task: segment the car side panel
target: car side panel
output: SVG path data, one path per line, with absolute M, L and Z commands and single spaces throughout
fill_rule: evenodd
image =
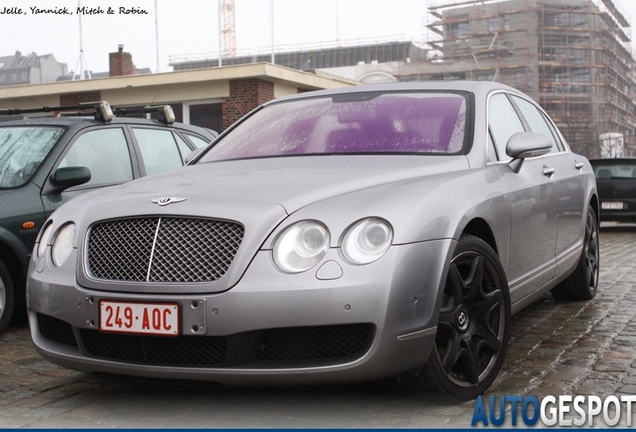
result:
M 36 185 L 29 183 L 21 188 L 0 194 L 0 202 L 3 204 L 0 210 L 0 217 L 3 222 L 2 227 L 0 227 L 0 238 L 16 252 L 25 265 L 24 270 L 37 236 L 45 220 L 45 217 L 42 204 L 37 197 L 39 190 Z M 23 223 L 32 222 L 36 225 L 32 228 L 24 228 Z
M 511 193 L 511 229 L 510 260 L 507 272 L 511 289 L 512 302 L 519 298 L 524 297 L 529 292 L 548 283 L 554 275 L 555 259 L 555 248 L 557 232 L 557 206 L 558 200 L 556 183 L 544 173 L 549 160 L 544 157 L 525 159 L 517 177 L 521 187 Z M 531 283 L 522 283 L 522 281 L 531 281 Z
M 585 178 L 583 172 L 583 167 L 577 169 L 575 164 L 582 163 L 583 158 L 575 156 L 569 153 L 561 153 L 553 156 L 551 162 L 555 168 L 554 180 L 558 182 L 558 232 L 556 248 L 557 264 L 557 274 L 561 274 L 571 268 L 578 260 L 582 243 L 585 217 L 584 212 L 586 208 L 587 198 L 584 193 Z

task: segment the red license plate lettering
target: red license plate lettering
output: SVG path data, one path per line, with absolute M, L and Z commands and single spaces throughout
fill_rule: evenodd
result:
M 177 303 L 138 303 L 100 300 L 99 305 L 100 310 L 99 329 L 104 332 L 110 332 L 134 334 L 142 334 L 172 336 L 179 336 L 179 308 Z

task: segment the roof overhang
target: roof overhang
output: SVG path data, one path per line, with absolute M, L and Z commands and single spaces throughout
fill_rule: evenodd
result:
M 356 81 L 321 72 L 312 73 L 300 71 L 269 63 L 255 63 L 248 64 L 151 74 L 121 76 L 84 80 L 80 80 L 16 86 L 0 87 L 0 99 L 9 99 L 50 96 L 83 92 L 115 90 L 125 88 L 137 88 L 184 84 L 220 82 L 233 80 L 254 78 L 291 85 L 308 90 L 326 89 L 353 86 L 361 84 Z

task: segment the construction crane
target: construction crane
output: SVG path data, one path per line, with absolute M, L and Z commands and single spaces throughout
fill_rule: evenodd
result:
M 235 0 L 219 0 L 220 41 L 220 58 L 236 57 L 236 42 L 235 19 Z

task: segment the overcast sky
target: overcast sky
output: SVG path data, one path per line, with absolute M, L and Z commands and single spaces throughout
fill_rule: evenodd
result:
M 218 0 L 0 0 L 0 56 L 11 55 L 18 51 L 23 53 L 53 54 L 59 62 L 67 63 L 69 71 L 76 70 L 80 52 L 79 19 L 76 13 L 79 4 L 87 9 L 100 8 L 104 13 L 81 16 L 85 63 L 92 72 L 108 71 L 108 53 L 116 51 L 119 44 L 123 44 L 125 52 L 130 52 L 137 67 L 149 67 L 153 72 L 157 71 L 155 19 L 156 15 L 159 32 L 159 68 L 161 72 L 169 71 L 169 56 L 191 54 L 218 53 Z M 275 45 L 318 44 L 333 46 L 334 41 L 405 39 L 422 40 L 427 7 L 427 0 L 273 0 Z M 236 0 L 236 39 L 238 54 L 269 53 L 271 42 L 270 0 Z M 636 0 L 617 1 L 630 17 L 636 18 Z M 34 13 L 31 8 L 62 10 L 66 7 L 73 15 Z M 148 14 L 120 14 L 119 9 L 123 4 L 126 9 L 143 10 Z M 16 12 L 20 8 L 23 14 L 1 12 Z M 107 13 L 111 7 L 115 14 Z

